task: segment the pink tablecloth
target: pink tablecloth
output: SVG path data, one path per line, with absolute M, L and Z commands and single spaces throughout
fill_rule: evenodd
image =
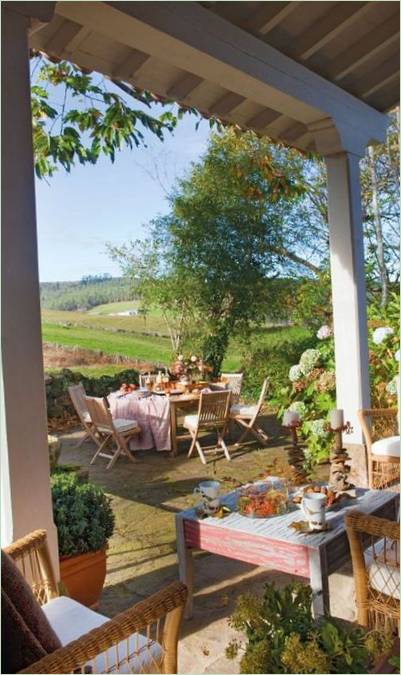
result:
M 133 393 L 120 398 L 117 392 L 108 396 L 112 417 L 117 418 L 132 419 L 137 421 L 141 429 L 141 433 L 131 439 L 130 444 L 131 449 L 145 450 L 155 448 L 160 451 L 171 449 L 170 430 L 170 407 L 168 398 L 163 396 L 153 395 L 147 398 L 139 398 L 137 394 Z

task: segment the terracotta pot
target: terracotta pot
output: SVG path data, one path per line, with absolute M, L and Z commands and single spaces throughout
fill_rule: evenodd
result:
M 69 596 L 84 605 L 90 607 L 97 606 L 103 587 L 106 574 L 106 547 L 98 551 L 71 556 L 67 556 L 60 558 L 60 571 L 61 581 L 67 589 Z

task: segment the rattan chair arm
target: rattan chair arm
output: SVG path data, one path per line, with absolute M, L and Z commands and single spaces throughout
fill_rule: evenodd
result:
M 179 582 L 174 582 L 159 592 L 154 594 L 145 600 L 138 603 L 126 611 L 121 613 L 103 625 L 87 633 L 76 640 L 46 656 L 20 672 L 25 673 L 71 673 L 84 667 L 86 663 L 136 632 L 140 632 L 149 625 L 157 621 L 176 608 L 184 606 L 187 596 L 187 589 L 185 585 Z
M 29 551 L 37 549 L 41 547 L 46 543 L 47 537 L 46 529 L 38 529 L 17 540 L 3 550 L 15 560 L 29 553 Z
M 346 529 L 368 534 L 379 537 L 387 537 L 394 540 L 400 540 L 400 531 L 399 524 L 393 521 L 375 516 L 371 515 L 367 515 L 357 511 L 350 511 L 345 514 L 345 523 Z

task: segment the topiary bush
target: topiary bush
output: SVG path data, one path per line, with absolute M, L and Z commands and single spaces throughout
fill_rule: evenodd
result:
M 103 548 L 113 533 L 114 527 L 114 516 L 111 506 L 111 500 L 104 492 L 102 488 L 90 482 L 81 483 L 73 473 L 57 472 L 51 476 L 51 485 L 54 521 L 58 531 L 58 543 L 60 556 L 70 556 L 99 550 Z

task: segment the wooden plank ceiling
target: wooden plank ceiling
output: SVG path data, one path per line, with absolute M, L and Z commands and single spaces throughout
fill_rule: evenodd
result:
M 333 83 L 380 112 L 386 112 L 399 103 L 399 3 L 395 1 L 387 2 L 260 2 L 249 1 L 245 2 L 200 2 L 204 8 L 268 44 Z M 169 54 L 162 60 L 91 29 L 90 25 L 65 17 L 61 3 L 57 3 L 55 16 L 51 23 L 31 35 L 31 46 L 51 56 L 69 60 L 80 66 L 135 85 L 161 96 L 196 108 L 206 116 L 215 116 L 224 121 L 237 124 L 304 150 L 315 150 L 314 142 L 305 125 L 219 85 L 169 63 Z M 80 2 L 76 5 L 85 5 L 93 3 Z

